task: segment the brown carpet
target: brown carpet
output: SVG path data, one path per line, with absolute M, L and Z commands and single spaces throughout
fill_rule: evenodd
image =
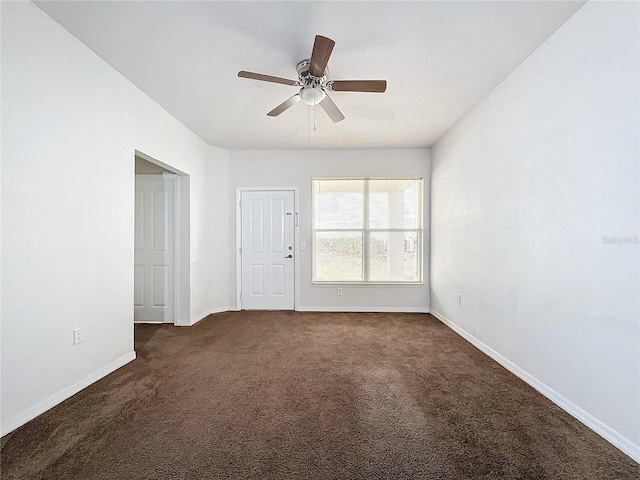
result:
M 137 359 L 2 439 L 2 479 L 419 479 L 639 479 L 640 466 L 430 316 L 418 314 L 367 314 L 272 312 L 233 312 L 211 316 L 192 328 L 148 325 L 135 326 Z

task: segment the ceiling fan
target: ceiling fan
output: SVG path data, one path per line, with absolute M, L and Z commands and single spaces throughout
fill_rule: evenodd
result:
M 383 93 L 386 89 L 386 80 L 328 80 L 327 64 L 335 44 L 333 40 L 323 36 L 317 35 L 314 42 L 311 58 L 300 61 L 296 68 L 298 75 L 298 81 L 267 75 L 244 71 L 238 73 L 239 77 L 297 87 L 301 87 L 299 92 L 266 114 L 269 116 L 276 117 L 301 100 L 311 106 L 320 105 L 328 115 L 333 122 L 338 122 L 346 118 L 327 94 L 328 91 L 364 92 Z

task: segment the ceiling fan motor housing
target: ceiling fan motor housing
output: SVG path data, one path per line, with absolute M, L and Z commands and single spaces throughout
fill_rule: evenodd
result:
M 315 87 L 319 87 L 327 81 L 328 72 L 328 68 L 326 68 L 322 77 L 316 77 L 312 75 L 309 71 L 310 59 L 305 59 L 298 63 L 296 69 L 298 74 L 299 82 L 304 86 Z
M 301 99 L 308 105 L 313 106 L 318 104 L 325 98 L 326 94 L 323 89 L 323 86 L 327 79 L 328 69 L 325 69 L 324 75 L 321 77 L 314 77 L 309 71 L 310 59 L 305 59 L 298 63 L 296 68 L 298 75 L 299 81 L 302 86 L 300 93 Z

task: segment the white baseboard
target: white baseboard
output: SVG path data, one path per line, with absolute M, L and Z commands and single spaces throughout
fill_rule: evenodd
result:
M 174 323 L 175 322 L 169 321 L 160 321 L 140 320 L 134 320 L 134 324 L 159 325 L 173 325 Z
M 635 461 L 640 463 L 640 445 L 636 444 L 566 398 L 485 344 L 438 312 L 431 310 L 431 314 L 491 358 L 535 389 L 561 408 L 591 429 Z
M 429 313 L 429 307 L 364 307 L 342 306 L 298 306 L 297 311 L 306 312 L 336 312 L 359 313 Z
M 354 307 L 320 306 L 299 306 L 294 310 L 302 312 L 336 312 L 359 313 L 429 313 L 429 307 Z M 226 312 L 236 312 L 241 310 L 234 306 L 215 308 L 194 317 L 194 319 L 191 324 L 192 325 L 200 321 L 210 314 Z
M 135 351 L 132 351 L 102 367 L 75 383 L 49 396 L 36 404 L 9 418 L 7 422 L 0 427 L 0 436 L 3 436 L 18 428 L 23 425 L 74 395 L 80 391 L 135 359 L 136 355 Z
M 190 325 L 186 326 L 192 326 L 199 322 L 208 316 L 212 314 L 226 312 L 235 309 L 229 306 L 225 306 L 221 307 L 214 307 L 192 317 Z

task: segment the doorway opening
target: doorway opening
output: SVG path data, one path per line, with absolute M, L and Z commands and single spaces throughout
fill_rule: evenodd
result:
M 190 325 L 189 218 L 189 175 L 136 150 L 135 155 L 135 217 L 134 262 L 134 323 L 168 323 L 176 325 Z

